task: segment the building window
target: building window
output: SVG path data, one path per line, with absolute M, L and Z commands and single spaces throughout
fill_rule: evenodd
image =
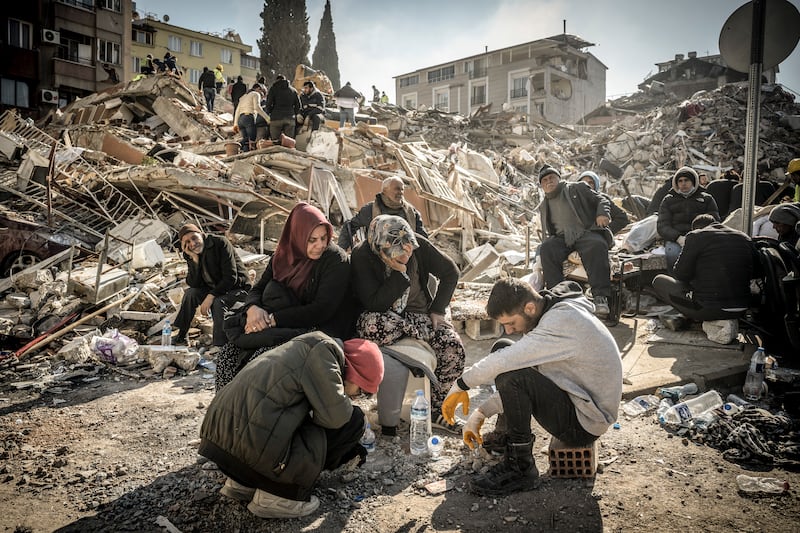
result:
M 464 72 L 468 75 L 469 79 L 472 79 L 484 77 L 487 75 L 487 70 L 488 59 L 485 57 L 465 62 L 464 67 Z
M 201 76 L 201 71 L 197 69 L 191 69 L 190 67 L 189 72 L 189 83 L 193 84 L 197 84 L 199 82 L 200 74 Z
M 120 44 L 100 39 L 98 41 L 98 54 L 97 59 L 101 62 L 108 63 L 116 65 L 120 65 Z
M 527 86 L 527 77 L 512 78 L 510 97 L 511 99 L 527 97 L 528 93 Z
M 472 85 L 471 90 L 471 106 L 486 105 L 486 84 L 480 84 L 478 85 Z
M 402 77 L 399 81 L 399 85 L 401 88 L 404 87 L 418 84 L 419 82 L 419 76 L 417 75 L 412 75 L 414 76 L 410 76 L 403 78 Z
M 78 7 L 93 11 L 94 11 L 94 0 L 59 0 L 60 4 L 61 3 Z
M 527 114 L 528 110 L 528 106 L 526 105 L 516 105 L 512 107 L 513 110 L 520 113 Z
M 250 56 L 241 56 L 241 67 L 255 70 L 258 69 L 258 59 Z
M 181 38 L 177 36 L 170 35 L 168 38 L 168 49 L 174 53 L 178 53 L 182 51 L 182 47 Z
M 451 79 L 455 77 L 455 67 L 456 66 L 452 65 L 447 67 L 443 67 L 439 69 L 428 71 L 428 83 L 433 83 Z
M 139 43 L 150 45 L 153 45 L 153 33 L 145 31 L 133 29 L 132 34 L 132 41 Z
M 402 100 L 402 105 L 407 109 L 415 109 L 417 106 L 417 97 L 416 93 L 408 95 L 403 95 Z
M 190 56 L 201 57 L 203 56 L 203 47 L 201 42 L 197 41 L 190 41 Z
M 449 112 L 449 88 L 434 91 L 434 105 L 435 109 L 445 112 Z
M 29 89 L 28 85 L 24 82 L 11 79 L 0 78 L 0 103 L 10 106 L 30 108 Z
M 30 23 L 14 19 L 8 18 L 8 43 L 10 46 L 28 49 L 31 49 L 32 45 L 31 40 L 32 30 L 32 26 Z
M 110 10 L 117 12 L 121 12 L 121 0 L 98 0 L 97 5 L 100 8 Z
M 229 49 L 222 48 L 221 51 L 220 58 L 222 63 L 227 64 L 232 64 L 233 62 L 233 52 Z
M 62 29 L 60 32 L 60 45 L 58 49 L 57 56 L 62 59 L 87 65 L 92 65 L 92 38 L 88 36 Z

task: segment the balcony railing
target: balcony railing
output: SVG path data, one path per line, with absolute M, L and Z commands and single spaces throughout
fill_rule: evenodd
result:
M 469 79 L 473 79 L 478 78 L 485 77 L 487 74 L 488 69 L 484 67 L 485 68 L 477 68 L 468 72 Z
M 518 88 L 516 89 L 512 89 L 510 92 L 510 96 L 512 99 L 517 98 L 521 98 L 526 97 L 528 96 L 528 92 L 526 88 Z
M 73 6 L 92 11 L 96 10 L 95 9 L 94 0 L 58 0 L 60 3 Z

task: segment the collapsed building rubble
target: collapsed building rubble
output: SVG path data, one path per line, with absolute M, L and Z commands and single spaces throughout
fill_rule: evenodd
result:
M 8 111 L 0 117 L 0 190 L 7 208 L 59 228 L 82 243 L 0 281 L 0 339 L 24 339 L 12 352 L 21 357 L 43 350 L 85 353 L 86 347 L 69 341 L 113 326 L 142 345 L 153 345 L 162 321 L 176 311 L 186 267 L 171 243 L 177 227 L 190 220 L 213 232 L 227 232 L 248 267 L 258 274 L 266 265 L 290 208 L 300 199 L 315 202 L 337 227 L 379 191 L 382 179 L 400 174 L 408 186 L 405 198 L 419 209 L 433 241 L 460 265 L 463 280 L 453 303 L 453 316 L 473 338 L 496 334 L 483 309 L 491 282 L 501 275 L 528 275 L 542 234 L 537 212 L 542 196 L 533 178 L 544 163 L 559 167 L 569 179 L 586 169 L 605 171 L 604 190 L 617 197 L 638 194 L 648 197 L 676 168 L 687 164 L 717 177 L 724 169 L 743 165 L 745 86 L 733 84 L 680 101 L 626 98 L 609 104 L 608 124 L 569 128 L 511 111 L 492 112 L 490 105 L 467 117 L 430 110 L 408 110 L 379 102 L 365 110 L 390 132 L 384 137 L 364 125 L 336 132 L 326 127 L 297 141 L 300 149 L 272 146 L 230 156 L 224 148 L 233 135 L 229 102 L 220 103 L 221 113 L 208 113 L 188 86 L 171 77 L 155 76 L 112 87 L 66 106 L 41 129 Z M 779 85 L 765 86 L 758 169 L 782 183 L 785 164 L 799 151 L 798 105 Z M 622 309 L 635 307 L 631 291 L 623 283 L 633 261 L 614 252 Z M 663 259 L 656 256 L 636 263 L 637 270 L 663 269 Z M 578 259 L 564 266 L 580 279 Z M 211 327 L 200 319 L 201 333 L 207 337 Z

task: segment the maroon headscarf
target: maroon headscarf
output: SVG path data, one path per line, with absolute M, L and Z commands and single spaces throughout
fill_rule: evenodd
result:
M 305 202 L 300 202 L 292 209 L 283 228 L 281 236 L 272 259 L 273 278 L 289 287 L 297 296 L 301 296 L 302 290 L 308 279 L 315 261 L 308 258 L 307 253 L 308 241 L 311 234 L 320 224 L 326 226 L 329 243 L 332 241 L 333 229 L 330 223 L 319 209 Z

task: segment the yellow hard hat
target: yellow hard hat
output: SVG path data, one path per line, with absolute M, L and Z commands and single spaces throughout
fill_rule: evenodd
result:
M 218 64 L 216 68 L 221 71 L 223 71 L 223 66 L 220 64 Z
M 787 167 L 787 173 L 792 174 L 790 173 L 800 172 L 800 158 L 795 158 L 790 161 Z

